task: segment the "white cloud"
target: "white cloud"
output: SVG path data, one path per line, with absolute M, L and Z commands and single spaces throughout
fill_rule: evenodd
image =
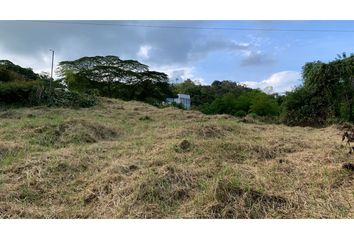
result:
M 149 53 L 152 48 L 153 47 L 146 45 L 142 45 L 144 46 L 140 46 L 140 48 L 138 52 L 137 51 L 137 56 L 143 59 L 149 59 L 150 57 Z
M 195 72 L 195 68 L 193 67 L 176 66 L 170 65 L 166 65 L 164 66 L 153 66 L 152 65 L 151 70 L 163 72 L 167 74 L 168 75 L 171 82 L 174 83 L 178 82 L 179 83 L 184 81 L 188 79 L 190 79 L 196 83 L 199 84 L 204 85 L 206 84 L 204 79 L 203 78 L 198 76 Z
M 286 91 L 290 91 L 295 87 L 301 84 L 301 76 L 300 72 L 294 71 L 283 71 L 272 74 L 269 78 L 268 78 L 259 82 L 253 81 L 246 81 L 241 83 L 251 88 L 255 88 L 268 91 L 269 91 L 272 86 L 273 92 L 281 93 L 285 93 Z
M 243 53 L 244 58 L 241 62 L 241 66 L 245 66 L 264 65 L 268 65 L 273 63 L 274 61 L 271 57 L 262 51 L 260 50 L 244 50 Z
M 51 68 L 51 58 L 52 54 L 49 50 L 48 48 L 48 51 L 41 51 L 37 52 L 32 56 L 25 55 L 21 54 L 16 54 L 7 52 L 1 45 L 0 48 L 0 53 L 1 59 L 5 59 L 9 60 L 15 64 L 25 68 L 32 68 L 34 72 L 38 73 L 45 72 L 50 72 Z M 63 60 L 63 57 L 55 53 L 54 62 L 54 78 L 57 77 L 55 73 L 55 70 L 58 65 L 59 62 Z
M 249 43 L 243 42 L 238 42 L 234 40 L 225 38 L 217 38 L 211 37 L 207 39 L 199 39 L 194 41 L 192 46 L 187 53 L 189 62 L 190 61 L 196 61 L 204 58 L 208 56 L 209 53 L 215 52 L 236 53 L 240 51 L 247 50 L 248 50 L 253 46 Z

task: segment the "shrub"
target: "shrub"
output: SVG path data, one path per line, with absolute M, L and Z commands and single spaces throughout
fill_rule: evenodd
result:
M 6 82 L 0 83 L 0 103 L 11 104 L 27 104 L 32 91 L 39 85 L 39 81 L 8 81 L 10 82 Z
M 175 107 L 179 109 L 183 109 L 184 110 L 185 109 L 183 105 L 184 104 L 172 102 L 171 105 L 171 106 Z
M 314 94 L 308 89 L 304 87 L 299 87 L 292 92 L 288 93 L 282 105 L 283 108 L 282 117 L 284 123 L 289 125 L 310 126 L 322 126 L 325 124 L 328 117 L 330 113 L 323 103 L 321 96 Z
M 93 106 L 97 104 L 97 99 L 95 96 L 87 94 L 75 92 L 76 91 L 69 91 L 62 88 L 58 88 L 51 90 L 47 88 L 38 87 L 35 92 L 33 90 L 30 101 L 34 105 L 44 105 L 62 107 L 89 107 Z
M 51 91 L 46 82 L 37 80 L 35 81 L 13 81 L 0 83 L 0 104 L 13 105 L 38 106 L 39 105 L 57 106 L 68 107 L 90 107 L 97 104 L 97 98 L 92 95 L 80 93 L 72 91 L 68 91 L 63 88 L 55 88 Z M 55 86 L 56 84 L 52 84 Z
M 238 117 L 243 117 L 247 115 L 247 114 L 244 110 L 241 110 L 237 111 L 234 115 Z

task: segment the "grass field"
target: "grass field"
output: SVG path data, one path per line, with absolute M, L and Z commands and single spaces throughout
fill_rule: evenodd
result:
M 4 110 L 0 112 L 0 218 L 7 218 L 354 218 L 354 172 L 341 168 L 344 162 L 353 162 L 354 155 L 348 155 L 348 150 L 341 141 L 342 132 L 335 126 L 324 128 L 292 127 L 247 121 L 225 115 L 210 116 L 194 111 L 184 111 L 173 108 L 160 109 L 140 102 L 127 102 L 102 98 L 98 106 L 85 109 L 71 109 L 39 107 Z

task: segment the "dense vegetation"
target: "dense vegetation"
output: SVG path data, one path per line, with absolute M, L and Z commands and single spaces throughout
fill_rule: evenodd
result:
M 15 104 L 70 106 L 87 107 L 96 104 L 95 95 L 126 100 L 137 100 L 160 106 L 165 99 L 179 93 L 189 94 L 191 96 L 192 108 L 207 114 L 229 114 L 241 117 L 248 115 L 259 116 L 267 116 L 290 125 L 315 126 L 322 126 L 335 121 L 354 121 L 353 108 L 354 94 L 354 54 L 348 56 L 344 53 L 329 63 L 317 61 L 304 64 L 302 72 L 303 84 L 291 92 L 286 93 L 283 97 L 277 94 L 267 94 L 260 90 L 251 89 L 241 84 L 230 81 L 215 81 L 210 85 L 199 85 L 189 79 L 181 83 L 175 84 L 170 84 L 165 73 L 150 71 L 148 66 L 134 60 L 123 60 L 116 56 L 105 56 L 85 57 L 72 61 L 64 61 L 59 63 L 57 72 L 61 78 L 53 83 L 53 87 L 48 87 L 50 78 L 34 73 L 30 68 L 23 68 L 6 60 L 0 61 L 0 103 Z
M 0 105 L 2 106 L 6 105 L 17 106 L 30 106 L 45 105 L 52 106 L 75 107 L 88 107 L 96 104 L 96 97 L 85 94 L 83 94 L 73 91 L 67 91 L 64 85 L 63 85 L 58 81 L 52 81 L 52 84 L 50 83 L 51 79 L 47 76 L 34 73 L 32 69 L 28 68 L 23 68 L 7 60 L 2 60 L 0 63 Z
M 191 95 L 191 99 L 194 108 L 208 114 L 229 114 L 239 116 L 244 116 L 250 113 L 262 116 L 272 115 L 270 116 L 279 115 L 280 109 L 277 100 L 277 95 L 269 95 L 261 91 L 248 88 L 247 87 L 232 81 L 215 81 L 209 86 L 196 85 L 193 81 L 189 80 L 174 86 L 174 91 L 186 93 Z
M 144 101 L 149 103 L 156 104 L 164 100 L 167 95 L 171 94 L 170 87 L 168 80 L 168 76 L 164 73 L 149 70 L 148 66 L 134 60 L 122 60 L 116 56 L 96 56 L 94 57 L 85 57 L 72 61 L 64 61 L 59 63 L 58 73 L 63 79 L 69 90 L 85 93 L 95 93 L 101 96 L 119 98 L 126 100 L 135 100 Z
M 286 95 L 283 105 L 283 119 L 285 123 L 292 125 L 301 125 L 322 126 L 333 121 L 348 121 L 353 122 L 353 113 L 354 73 L 354 54 L 348 56 L 344 53 L 336 59 L 328 63 L 318 61 L 306 63 L 303 68 L 303 85 Z
M 208 114 L 224 113 L 242 117 L 248 114 L 263 116 L 278 116 L 278 120 L 290 125 L 313 126 L 323 126 L 330 123 L 341 121 L 354 122 L 353 108 L 354 100 L 354 55 L 347 56 L 344 52 L 333 61 L 326 63 L 318 61 L 306 63 L 302 70 L 303 84 L 291 92 L 287 92 L 283 97 L 276 94 L 267 94 L 259 90 L 253 90 L 231 81 L 215 81 L 209 86 L 201 86 L 195 84 L 190 80 L 174 86 L 175 91 L 190 94 L 194 108 Z

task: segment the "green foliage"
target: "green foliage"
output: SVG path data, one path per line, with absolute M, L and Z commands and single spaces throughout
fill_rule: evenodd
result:
M 237 116 L 244 116 L 249 113 L 252 113 L 261 116 L 275 116 L 279 114 L 280 109 L 278 104 L 274 97 L 258 90 L 254 90 L 245 92 L 238 96 L 234 94 L 230 93 L 225 94 L 221 97 L 217 98 L 210 104 L 204 104 L 201 109 L 203 113 L 210 114 L 229 114 Z
M 279 114 L 280 110 L 280 108 L 278 104 L 275 99 L 265 93 L 259 92 L 251 99 L 252 106 L 251 104 L 250 109 L 249 111 L 258 115 L 259 116 L 274 116 Z
M 76 92 L 72 91 L 66 91 L 62 88 L 55 88 L 51 91 L 45 83 L 38 81 L 15 81 L 13 82 L 0 83 L 0 102 L 3 104 L 32 106 L 43 105 L 53 106 L 72 107 L 89 107 L 95 105 L 97 102 L 97 98 L 91 95 Z
M 292 125 L 301 125 L 322 126 L 334 119 L 340 119 L 348 121 L 353 121 L 353 104 L 354 100 L 353 96 L 354 88 L 354 55 L 347 56 L 346 54 L 342 54 L 339 59 L 328 63 L 324 63 L 318 61 L 305 64 L 303 68 L 303 78 L 304 82 L 303 86 L 299 87 L 285 96 L 282 106 L 282 116 L 285 123 Z
M 247 115 L 247 113 L 243 110 L 238 110 L 234 115 L 238 117 L 243 117 Z
M 38 86 L 39 82 L 37 81 L 8 81 L 10 82 L 6 82 L 0 83 L 0 103 L 7 104 L 24 104 L 28 103 L 29 97 L 30 96 L 32 91 Z
M 192 80 L 188 79 L 186 81 L 173 85 L 173 90 L 174 94 L 182 93 L 187 94 L 191 96 L 192 107 L 200 110 L 204 112 L 207 111 L 207 104 L 211 104 L 215 99 L 229 93 L 231 94 L 238 95 L 245 91 L 251 90 L 242 85 L 235 82 L 224 80 L 226 81 L 214 81 L 210 86 L 206 85 L 201 85 L 195 84 Z
M 288 93 L 284 102 L 282 106 L 284 111 L 282 113 L 284 122 L 289 125 L 317 125 L 324 124 L 318 118 L 317 113 L 316 106 L 312 104 L 311 106 L 309 103 L 311 100 L 311 96 L 307 88 L 299 87 L 292 92 Z
M 7 60 L 0 60 L 0 82 L 4 82 L 18 80 L 35 80 L 39 78 L 39 75 L 33 72 L 34 71 L 30 68 L 23 68 L 18 65 L 13 64 L 11 61 Z
M 163 73 L 149 70 L 147 66 L 134 60 L 122 60 L 116 56 L 97 56 L 95 57 L 85 57 L 72 61 L 64 61 L 59 63 L 59 68 L 58 72 L 62 77 L 70 90 L 86 93 L 94 92 L 99 95 L 109 97 L 120 98 L 126 100 L 138 100 L 156 104 L 156 102 L 164 100 L 167 95 L 171 94 L 171 91 L 167 75 Z
M 183 105 L 184 104 L 173 102 L 170 104 L 170 106 L 181 109 L 185 109 Z
M 18 67 L 12 69 L 17 69 L 20 73 L 18 73 L 11 70 L 3 70 L 2 73 L 8 73 L 6 81 L 0 82 L 0 105 L 25 106 L 29 106 L 46 105 L 51 106 L 74 107 L 89 107 L 96 104 L 97 100 L 94 96 L 73 91 L 66 91 L 63 85 L 58 81 L 53 81 L 50 89 L 48 79 L 43 76 L 36 80 L 25 79 L 25 77 L 32 77 L 30 70 L 21 70 L 22 68 L 16 65 L 12 65 Z M 26 74 L 24 75 L 19 74 L 21 73 Z M 18 77 L 20 78 L 13 78 Z

